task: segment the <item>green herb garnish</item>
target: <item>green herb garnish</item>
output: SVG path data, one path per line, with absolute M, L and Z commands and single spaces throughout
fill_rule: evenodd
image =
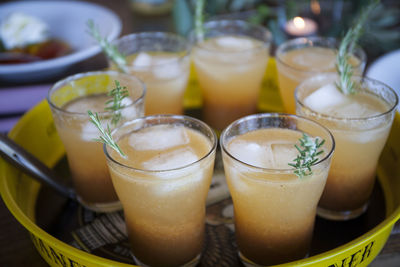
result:
M 313 175 L 312 174 L 311 166 L 316 163 L 319 159 L 316 157 L 323 153 L 323 150 L 318 151 L 318 149 L 325 143 L 325 139 L 319 142 L 319 138 L 311 138 L 306 134 L 304 132 L 302 138 L 299 139 L 300 147 L 296 144 L 295 146 L 299 153 L 293 161 L 296 163 L 288 163 L 288 165 L 295 168 L 294 172 L 299 178 L 303 178 L 305 176 Z
M 87 111 L 90 118 L 90 122 L 92 122 L 97 128 L 99 130 L 101 134 L 98 139 L 94 139 L 94 141 L 100 142 L 105 144 L 109 146 L 119 153 L 122 157 L 125 157 L 125 155 L 119 146 L 112 138 L 111 134 L 111 130 L 108 124 L 106 129 L 104 129 L 102 125 L 99 117 L 97 111 L 94 115 L 93 112 L 89 110 L 90 111 Z
M 205 0 L 196 0 L 195 11 L 195 26 L 195 33 L 198 40 L 198 41 L 202 41 L 204 38 L 204 12 Z
M 115 80 L 115 84 L 116 88 L 113 89 L 107 94 L 113 98 L 106 102 L 107 107 L 106 105 L 105 111 L 111 111 L 113 114 L 111 121 L 111 123 L 115 126 L 116 126 L 122 117 L 121 110 L 125 106 L 123 105 L 122 104 L 122 100 L 129 95 L 128 91 L 125 86 L 123 88 L 120 84 L 119 81 Z
M 105 111 L 110 111 L 114 114 L 111 119 L 111 123 L 116 126 L 122 117 L 121 109 L 125 107 L 122 104 L 122 100 L 129 95 L 128 90 L 120 85 L 119 81 L 115 80 L 115 85 L 116 87 L 107 94 L 113 98 L 109 100 L 106 103 Z M 93 114 L 91 110 L 87 111 L 90 118 L 89 121 L 93 123 L 100 132 L 101 134 L 99 138 L 93 140 L 95 141 L 107 144 L 108 145 L 115 150 L 122 156 L 125 157 L 125 155 L 120 148 L 116 142 L 112 139 L 111 134 L 111 129 L 107 123 L 107 129 L 104 129 L 101 123 L 98 113 Z
M 87 23 L 88 29 L 89 29 L 88 33 L 98 42 L 106 56 L 115 63 L 117 67 L 121 72 L 128 73 L 126 58 L 119 52 L 116 46 L 110 44 L 107 39 L 102 37 L 99 32 L 99 31 L 95 26 L 93 20 L 89 20 Z
M 350 55 L 353 53 L 355 47 L 358 40 L 362 34 L 362 28 L 366 21 L 370 13 L 375 9 L 379 2 L 379 0 L 374 0 L 364 9 L 363 9 L 355 24 L 348 30 L 341 43 L 339 47 L 336 59 L 336 69 L 339 75 L 339 82 L 336 83 L 336 87 L 343 93 L 347 95 L 355 93 L 355 85 L 351 78 L 353 74 L 353 66 L 349 62 Z

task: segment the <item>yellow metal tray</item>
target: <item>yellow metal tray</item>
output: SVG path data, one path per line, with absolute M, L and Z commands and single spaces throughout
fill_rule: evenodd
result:
M 282 266 L 356 266 L 367 266 L 380 252 L 387 240 L 395 223 L 400 217 L 400 149 L 400 113 L 396 114 L 391 133 L 381 158 L 378 170 L 378 181 L 377 186 L 381 193 L 381 204 L 384 208 L 382 217 L 372 228 L 365 232 L 361 231 L 359 236 L 336 247 L 328 246 L 328 249 L 319 248 L 309 258 L 281 265 Z M 15 217 L 29 232 L 32 240 L 38 251 L 50 266 L 60 266 L 64 263 L 75 264 L 74 266 L 133 266 L 113 259 L 88 253 L 69 244 L 54 236 L 38 225 L 39 219 L 37 209 L 38 201 L 43 203 L 41 185 L 25 175 L 0 158 L 0 192 L 5 203 Z M 10 131 L 9 136 L 50 167 L 56 166 L 64 156 L 64 149 L 55 129 L 47 102 L 43 101 L 24 115 L 14 128 Z M 316 227 L 328 227 L 337 237 L 346 233 L 335 233 L 335 224 L 326 226 L 319 224 L 317 219 Z M 270 106 L 273 111 L 276 101 Z M 329 239 L 329 233 L 323 237 Z M 268 103 L 264 108 L 268 111 Z M 197 95 L 195 91 L 190 93 Z M 317 234 L 316 238 L 321 238 Z

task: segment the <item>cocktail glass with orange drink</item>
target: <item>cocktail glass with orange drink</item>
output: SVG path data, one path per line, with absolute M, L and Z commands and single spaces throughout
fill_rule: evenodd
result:
M 276 59 L 278 74 L 279 89 L 285 112 L 293 114 L 296 112 L 294 95 L 295 89 L 301 81 L 322 72 L 334 72 L 336 69 L 336 55 L 339 44 L 334 38 L 316 37 L 309 37 L 307 38 L 296 38 L 283 43 L 277 48 L 276 55 Z M 364 51 L 361 47 L 357 47 L 354 52 L 350 57 L 349 62 L 354 68 L 354 74 L 362 74 L 366 63 L 366 55 Z
M 133 76 L 111 71 L 90 72 L 77 74 L 66 78 L 58 82 L 50 89 L 47 99 L 51 109 L 56 128 L 65 148 L 74 187 L 82 204 L 95 211 L 111 211 L 122 208 L 116 194 L 108 171 L 105 157 L 102 149 L 102 145 L 94 140 L 98 137 L 98 129 L 89 121 L 88 110 L 96 111 L 104 122 L 113 127 L 110 120 L 113 115 L 111 111 L 105 111 L 107 101 L 112 98 L 107 94 L 116 87 L 115 80 L 128 90 L 129 96 L 124 99 L 120 122 L 143 116 L 144 110 L 145 86 L 139 79 Z
M 338 75 L 334 73 L 326 73 L 309 78 L 300 84 L 296 90 L 297 114 L 319 122 L 330 130 L 334 136 L 336 143 L 336 150 L 325 189 L 319 204 L 318 213 L 322 217 L 335 220 L 348 220 L 359 216 L 366 211 L 376 178 L 376 171 L 378 160 L 389 134 L 398 102 L 398 96 L 390 87 L 379 81 L 354 75 L 353 80 L 356 85 L 354 94 L 345 95 L 337 89 Z
M 229 124 L 233 121 L 246 115 L 256 113 L 259 93 L 269 57 L 269 49 L 272 38 L 270 32 L 263 27 L 250 24 L 244 21 L 236 20 L 223 20 L 219 21 L 209 21 L 204 24 L 204 36 L 201 38 L 197 36 L 195 32 L 191 33 L 190 37 L 193 44 L 192 53 L 192 57 L 196 73 L 203 97 L 203 120 L 216 130 L 221 131 Z
M 334 148 L 334 139 L 326 128 L 315 122 L 295 115 L 275 114 L 258 114 L 245 117 L 234 122 L 223 131 L 220 138 L 224 169 L 234 208 L 235 234 L 241 260 L 247 266 L 273 265 L 304 258 L 309 251 L 315 220 L 317 205 L 324 188 Z M 313 145 L 318 143 L 322 152 L 310 166 L 311 172 L 303 176 L 297 175 L 291 164 L 299 153 L 295 146 L 301 147 L 299 140 L 305 133 Z
M 187 85 L 189 76 L 190 68 L 189 45 L 186 39 L 176 34 L 163 32 L 143 32 L 126 35 L 113 42 L 120 53 L 126 57 L 127 64 L 127 72 L 140 78 L 146 84 L 147 90 L 145 104 L 145 115 L 164 114 L 183 114 L 183 98 Z M 112 69 L 116 67 L 111 64 Z
M 125 155 L 124 157 L 108 146 L 104 146 L 108 165 L 115 188 L 124 210 L 126 225 L 133 255 L 138 264 L 146 266 L 195 266 L 199 259 L 203 246 L 205 231 L 205 222 L 206 200 L 212 177 L 217 141 L 214 131 L 204 123 L 188 116 L 157 115 L 140 118 L 129 122 L 114 131 L 113 137 Z

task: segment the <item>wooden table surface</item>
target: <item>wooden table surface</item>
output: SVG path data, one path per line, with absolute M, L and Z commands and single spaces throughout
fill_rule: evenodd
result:
M 21 267 L 25 266 L 38 267 L 48 266 L 36 250 L 29 236 L 28 232 L 13 216 L 7 208 L 2 200 L 0 202 L 0 266 L 9 267 Z M 123 23 L 122 35 L 135 31 L 143 30 L 145 26 L 150 24 L 154 29 L 158 24 L 159 29 L 169 29 L 171 26 L 170 21 L 167 17 L 155 18 L 150 18 L 133 16 L 128 0 L 116 0 L 112 1 L 102 0 L 92 0 L 88 2 L 98 3 L 111 9 L 119 15 Z M 371 265 L 375 267 L 385 266 L 389 267 L 400 266 L 400 227 L 395 227 L 393 232 L 383 250 Z M 107 65 L 105 59 L 101 54 L 85 62 L 79 64 L 73 70 L 77 72 L 104 68 Z

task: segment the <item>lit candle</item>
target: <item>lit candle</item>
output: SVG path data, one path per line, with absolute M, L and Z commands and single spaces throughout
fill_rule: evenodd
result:
M 298 17 L 294 17 L 294 18 L 288 21 L 285 27 L 286 32 L 291 35 L 294 36 L 308 36 L 316 33 L 318 28 L 317 24 L 314 20 L 307 18 Z

